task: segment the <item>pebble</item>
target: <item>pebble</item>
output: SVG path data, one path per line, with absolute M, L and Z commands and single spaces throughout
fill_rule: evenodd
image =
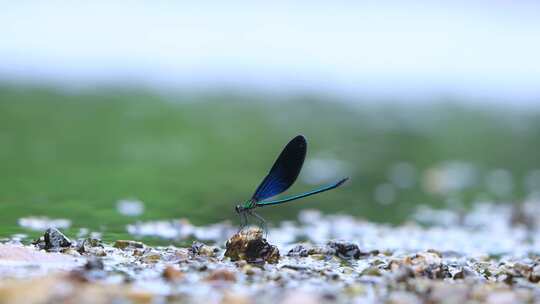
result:
M 40 248 L 48 251 L 55 252 L 59 251 L 63 248 L 69 247 L 72 243 L 70 239 L 68 238 L 56 228 L 48 228 L 45 232 L 43 236 L 33 242 Z
M 163 271 L 162 275 L 164 279 L 170 282 L 177 282 L 183 279 L 185 275 L 184 274 L 184 273 L 174 267 L 170 265 L 167 265 Z
M 213 246 L 209 246 L 203 243 L 195 241 L 192 245 L 190 250 L 192 254 L 205 256 L 210 257 L 214 257 L 219 252 L 219 248 Z
M 276 246 L 270 244 L 263 237 L 262 229 L 254 228 L 240 231 L 231 237 L 226 244 L 226 250 L 224 254 L 225 257 L 229 257 L 233 261 L 244 260 L 249 263 L 269 263 L 274 264 L 278 262 L 280 257 L 280 253 Z
M 113 246 L 116 248 L 123 249 L 140 249 L 144 248 L 144 244 L 141 242 L 134 241 L 128 240 L 117 240 L 114 244 Z
M 534 250 L 528 251 L 520 247 L 514 251 L 499 252 L 477 250 L 484 248 L 474 232 L 462 234 L 474 248 L 456 246 L 455 231 L 446 236 L 447 230 L 431 230 L 413 225 L 390 227 L 360 221 L 344 216 L 325 216 L 319 213 L 316 227 L 309 220 L 296 227 L 288 226 L 291 235 L 306 235 L 304 243 L 295 243 L 292 237 L 286 245 L 271 243 L 284 238 L 266 238 L 260 229 L 249 228 L 231 237 L 226 243 L 200 240 L 187 247 L 154 247 L 132 240 L 118 240 L 112 245 L 94 238 L 71 241 L 64 236 L 69 242 L 56 242 L 57 231 L 48 231 L 48 242 L 58 253 L 45 252 L 45 235 L 33 245 L 12 245 L 8 239 L 0 243 L 0 303 L 164 303 L 168 302 L 193 303 L 424 303 L 540 303 L 540 260 Z M 332 224 L 341 238 L 314 236 Z M 347 234 L 356 226 L 364 228 L 362 234 Z M 353 228 L 340 230 L 335 221 L 343 222 Z M 406 240 L 420 248 L 402 247 Z M 441 238 L 440 246 L 433 242 L 433 234 Z M 196 227 L 197 234 L 203 234 L 205 227 Z M 518 241 L 504 239 L 501 246 Z M 447 246 L 443 241 L 453 242 L 454 246 Z M 280 231 L 271 229 L 269 236 Z M 279 248 L 288 254 L 279 255 Z M 532 235 L 526 238 L 531 241 L 536 236 Z M 533 250 L 536 243 L 529 243 Z
M 219 269 L 214 271 L 205 279 L 208 281 L 226 281 L 235 282 L 236 280 L 236 276 L 232 271 L 224 269 Z

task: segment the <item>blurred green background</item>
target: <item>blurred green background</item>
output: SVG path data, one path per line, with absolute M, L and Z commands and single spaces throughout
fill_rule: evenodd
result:
M 228 220 L 237 222 L 234 205 L 249 198 L 285 144 L 296 134 L 305 134 L 309 143 L 305 169 L 297 182 L 287 193 L 297 193 L 348 175 L 351 180 L 342 188 L 303 200 L 262 210 L 261 214 L 273 221 L 295 218 L 300 208 L 316 208 L 328 213 L 344 213 L 380 222 L 399 223 L 407 220 L 418 204 L 449 208 L 465 208 L 475 201 L 484 200 L 507 203 L 520 202 L 539 189 L 540 113 L 535 110 L 480 107 L 450 99 L 426 104 L 417 103 L 404 106 L 371 100 L 360 103 L 348 103 L 314 95 L 283 97 L 225 92 L 181 94 L 155 94 L 139 90 L 104 89 L 69 92 L 45 88 L 2 86 L 0 93 L 0 236 L 26 231 L 18 226 L 17 221 L 21 217 L 41 215 L 72 220 L 72 232 L 81 227 L 108 232 L 111 238 L 124 237 L 125 225 L 140 220 L 185 218 L 198 225 Z M 144 202 L 145 211 L 140 216 L 128 217 L 117 212 L 117 202 L 123 199 L 135 199 Z
M 286 143 L 299 133 L 308 137 L 308 155 L 299 179 L 286 194 L 300 193 L 349 176 L 351 181 L 338 189 L 284 205 L 262 209 L 261 214 L 275 224 L 283 220 L 294 220 L 302 208 L 315 208 L 327 213 L 343 213 L 373 221 L 397 224 L 411 220 L 430 224 L 414 216 L 421 205 L 464 212 L 477 202 L 516 204 L 540 200 L 540 77 L 540 35 L 539 2 L 477 3 L 414 1 L 379 3 L 356 1 L 337 3 L 324 1 L 251 3 L 247 1 L 195 3 L 143 1 L 133 4 L 96 0 L 83 5 L 64 0 L 52 5 L 42 1 L 20 1 L 3 4 L 0 14 L 0 216 L 0 239 L 19 233 L 40 234 L 49 223 L 35 217 L 71 220 L 68 236 L 75 237 L 83 228 L 102 233 L 105 240 L 127 238 L 126 225 L 138 222 L 186 219 L 197 225 L 227 221 L 238 224 L 234 206 L 250 197 Z

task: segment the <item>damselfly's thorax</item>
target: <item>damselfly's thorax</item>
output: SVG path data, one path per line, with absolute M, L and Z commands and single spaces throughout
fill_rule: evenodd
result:
M 250 209 L 249 207 L 244 204 L 245 205 L 236 205 L 235 208 L 236 213 L 240 214 L 241 213 L 245 212 L 246 210 Z
M 241 205 L 236 205 L 235 208 L 236 213 L 238 213 L 238 214 L 242 212 L 244 209 Z

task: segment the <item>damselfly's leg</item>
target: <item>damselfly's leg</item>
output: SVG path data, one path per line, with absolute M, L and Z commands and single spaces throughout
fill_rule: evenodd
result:
M 244 229 L 247 224 L 247 217 L 245 213 L 246 212 L 241 212 L 240 214 L 239 212 L 240 220 L 240 227 L 238 231 L 238 233 Z
M 256 212 L 252 211 L 251 210 L 250 214 L 256 217 L 261 225 L 265 233 L 265 239 L 267 236 L 268 231 L 267 227 L 266 222 L 260 215 L 259 216 Z

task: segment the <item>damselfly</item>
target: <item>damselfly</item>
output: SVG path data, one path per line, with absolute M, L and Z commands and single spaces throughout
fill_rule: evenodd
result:
M 311 191 L 279 199 L 267 201 L 266 200 L 279 194 L 285 191 L 294 183 L 298 176 L 302 167 L 306 155 L 307 147 L 307 143 L 304 136 L 298 135 L 287 144 L 277 159 L 267 175 L 258 187 L 252 197 L 242 204 L 235 207 L 236 212 L 240 215 L 241 229 L 247 224 L 247 215 L 256 217 L 264 228 L 266 228 L 265 220 L 253 210 L 257 208 L 285 203 L 326 191 L 336 188 L 342 185 L 348 178 L 344 178 L 335 183 L 321 187 Z

